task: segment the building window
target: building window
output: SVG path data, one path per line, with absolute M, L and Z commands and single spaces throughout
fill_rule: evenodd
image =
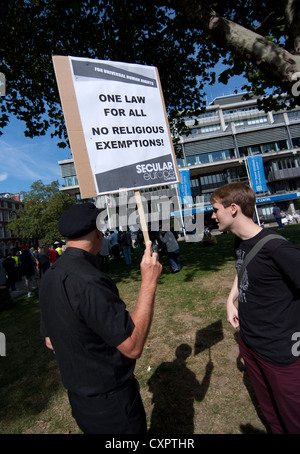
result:
M 191 186 L 192 187 L 197 187 L 199 186 L 199 182 L 198 178 L 194 178 L 196 179 L 192 179 L 190 180 Z
M 77 176 L 69 176 L 64 178 L 65 186 L 76 186 L 78 185 L 78 181 Z
M 248 146 L 239 148 L 240 154 L 242 156 L 248 156 L 266 153 L 276 151 L 284 150 L 288 149 L 288 147 L 287 140 L 279 140 L 281 141 L 274 142 L 264 143 L 266 144 Z
M 200 154 L 202 155 L 192 156 L 188 156 L 186 159 L 187 165 L 189 166 L 194 165 L 205 164 L 211 162 L 209 159 L 209 154 Z
M 235 127 L 239 127 L 244 126 L 244 121 L 238 121 L 234 122 Z
M 274 151 L 278 149 L 277 146 L 278 145 L 274 142 L 270 143 L 264 144 L 261 145 L 261 149 L 262 153 L 265 153 Z
M 261 154 L 261 150 L 259 145 L 255 145 L 248 148 L 250 148 L 250 155 L 254 155 Z
M 216 124 L 214 125 L 202 127 L 200 129 L 201 134 L 212 132 L 219 131 L 221 128 L 222 127 L 218 124 Z
M 200 176 L 200 181 L 202 190 L 206 190 L 211 188 L 215 188 L 224 184 L 227 182 L 226 175 L 223 173 L 219 174 L 215 174 L 203 176 Z
M 216 152 L 207 153 L 203 153 L 198 155 L 190 156 L 186 157 L 187 164 L 188 166 L 193 165 L 197 165 L 210 163 L 222 161 L 230 159 L 234 159 L 235 157 L 234 149 L 227 149 L 229 150 L 214 151 Z
M 198 128 L 192 128 L 190 132 L 191 132 L 192 135 L 203 134 L 219 131 L 221 130 L 221 128 L 220 124 L 215 124 L 213 125 L 205 126 Z
M 293 138 L 292 140 L 294 148 L 295 147 L 300 147 L 300 137 L 296 138 Z
M 297 111 L 287 112 L 288 117 L 291 118 L 299 117 L 300 116 L 300 112 L 298 109 Z
M 251 119 L 248 120 L 248 125 L 252 125 L 257 124 L 266 123 L 268 121 L 266 116 L 262 117 Z

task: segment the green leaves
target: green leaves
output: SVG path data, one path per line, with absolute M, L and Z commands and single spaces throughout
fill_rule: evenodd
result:
M 170 125 L 179 114 L 185 115 L 200 111 L 206 104 L 204 87 L 215 82 L 214 66 L 225 58 L 227 67 L 218 80 L 226 85 L 228 79 L 237 74 L 244 76 L 249 82 L 248 89 L 257 94 L 271 93 L 280 87 L 283 92 L 288 86 L 279 79 L 284 76 L 284 68 L 276 72 L 276 63 L 271 68 L 269 62 L 260 65 L 254 49 L 246 48 L 248 36 L 239 36 L 236 43 L 232 43 L 234 32 L 227 41 L 218 28 L 213 31 L 208 27 L 213 14 L 232 22 L 267 39 L 280 49 L 285 47 L 292 55 L 295 50 L 294 43 L 297 39 L 297 22 L 291 10 L 286 20 L 285 2 L 278 0 L 230 0 L 225 2 L 215 1 L 208 5 L 207 1 L 154 0 L 88 0 L 84 1 L 38 0 L 31 1 L 9 0 L 0 4 L 0 20 L 2 35 L 0 50 L 0 71 L 6 75 L 6 97 L 0 97 L 0 128 L 4 128 L 9 120 L 9 115 L 14 115 L 26 123 L 25 136 L 44 135 L 48 130 L 61 148 L 69 146 L 52 63 L 52 55 L 68 55 L 151 65 L 158 67 Z M 298 69 L 286 58 L 286 75 Z
M 42 240 L 43 244 L 50 245 L 55 241 L 62 238 L 58 231 L 57 224 L 62 212 L 75 203 L 75 199 L 67 194 L 60 192 L 58 181 L 54 181 L 46 186 L 39 180 L 32 183 L 30 191 L 21 193 L 24 206 L 18 211 L 18 217 L 9 221 L 9 228 L 20 235 L 23 240 L 31 243 L 37 246 L 38 240 Z

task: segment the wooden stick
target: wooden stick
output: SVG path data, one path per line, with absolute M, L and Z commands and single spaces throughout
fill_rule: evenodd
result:
M 135 190 L 135 196 L 139 214 L 140 220 L 140 221 L 142 228 L 145 244 L 149 241 L 150 241 L 149 236 L 147 225 L 145 217 L 144 208 L 141 199 L 140 191 L 139 190 Z

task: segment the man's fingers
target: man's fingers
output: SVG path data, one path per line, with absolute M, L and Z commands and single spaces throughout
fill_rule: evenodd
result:
M 146 260 L 150 259 L 149 260 L 154 262 L 158 262 L 158 255 L 157 253 L 152 251 L 152 242 L 150 241 L 149 240 L 146 244 L 146 246 L 143 257 L 142 262 L 145 263 L 145 259 Z
M 151 256 L 152 254 L 152 249 L 151 251 L 152 243 L 153 242 L 149 241 L 146 244 L 145 254 L 146 254 Z

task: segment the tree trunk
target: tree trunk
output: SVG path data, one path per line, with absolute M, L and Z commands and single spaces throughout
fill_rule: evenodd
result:
M 242 26 L 233 22 L 217 16 L 211 16 L 209 23 L 209 28 L 212 38 L 216 44 L 222 46 L 222 48 L 230 50 L 236 55 L 240 56 L 256 64 L 258 68 L 272 76 L 279 86 L 285 88 L 289 88 L 291 93 L 291 86 L 294 82 L 293 75 L 298 72 L 300 73 L 300 57 L 289 52 L 258 34 Z
M 300 93 L 295 95 L 295 80 L 300 79 L 300 56 L 291 53 L 260 35 L 251 30 L 231 21 L 217 15 L 209 6 L 205 0 L 155 0 L 154 3 L 158 6 L 169 6 L 184 15 L 187 27 L 203 30 L 206 34 L 210 36 L 213 42 L 222 49 L 230 51 L 244 59 L 251 61 L 261 70 L 271 76 L 275 84 L 281 87 L 290 94 L 297 97 Z M 296 15 L 290 12 L 290 23 Z M 149 2 L 153 4 L 153 0 Z M 293 4 L 293 0 L 289 1 Z

